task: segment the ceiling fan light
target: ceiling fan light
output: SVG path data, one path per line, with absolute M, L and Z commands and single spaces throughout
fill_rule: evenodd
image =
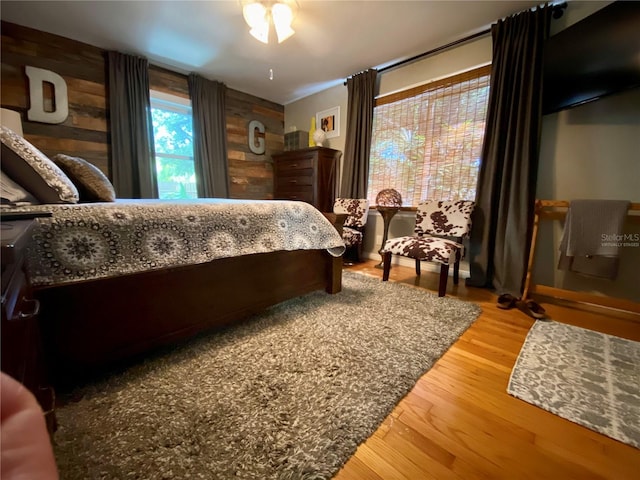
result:
M 262 3 L 254 2 L 252 3 L 248 3 L 243 6 L 243 16 L 246 22 L 250 27 L 254 28 L 259 26 L 262 24 L 268 23 L 267 10 L 265 6 Z
M 241 0 L 243 12 L 243 16 L 250 29 L 250 34 L 255 38 L 264 43 L 268 43 L 270 23 L 273 22 L 279 44 L 281 43 L 296 33 L 291 27 L 294 15 L 294 9 L 298 7 L 296 0 L 271 0 L 267 1 L 255 0 Z
M 292 8 L 288 5 L 284 3 L 279 2 L 274 4 L 271 8 L 274 24 L 285 24 L 290 26 L 293 20 L 293 13 Z
M 276 35 L 278 39 L 278 43 L 281 43 L 292 36 L 296 32 L 288 25 L 283 26 L 285 27 L 280 26 L 277 24 L 275 24 Z
M 267 20 L 261 24 L 259 24 L 250 29 L 250 33 L 252 36 L 263 43 L 268 44 L 269 30 L 269 24 Z
M 293 35 L 296 32 L 290 27 L 293 20 L 293 13 L 291 8 L 289 5 L 282 3 L 276 3 L 271 7 L 272 17 L 279 44 L 281 43 Z

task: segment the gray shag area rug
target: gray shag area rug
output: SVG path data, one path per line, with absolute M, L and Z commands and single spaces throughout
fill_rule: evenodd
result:
M 507 390 L 512 395 L 564 418 L 627 444 L 640 448 L 640 342 L 633 341 L 557 322 L 536 322 L 528 334 L 512 372 Z
M 54 448 L 62 480 L 85 479 L 330 479 L 373 432 L 420 378 L 480 314 L 479 306 L 446 297 L 440 298 L 423 290 L 345 271 L 342 292 L 333 296 L 320 291 L 278 305 L 231 328 L 203 336 L 116 374 L 72 392 L 78 400 L 57 410 L 59 428 L 54 438 Z

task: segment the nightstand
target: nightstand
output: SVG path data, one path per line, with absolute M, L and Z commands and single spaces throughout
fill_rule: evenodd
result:
M 343 232 L 343 225 L 345 221 L 348 216 L 347 214 L 338 214 L 331 212 L 322 212 L 325 217 L 332 223 L 341 236 Z
M 1 350 L 1 370 L 19 381 L 33 393 L 43 409 L 49 433 L 55 432 L 55 393 L 47 380 L 46 369 L 38 324 L 39 302 L 33 296 L 25 271 L 25 256 L 35 224 L 33 219 L 9 221 L 0 221 L 1 275 L 1 326 L 0 330 Z

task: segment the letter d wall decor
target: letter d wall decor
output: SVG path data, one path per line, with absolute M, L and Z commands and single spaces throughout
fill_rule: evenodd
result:
M 27 113 L 27 120 L 55 124 L 64 122 L 68 116 L 68 108 L 67 85 L 63 78 L 59 75 L 51 71 L 30 66 L 26 66 L 25 69 L 29 82 L 30 107 Z M 55 111 L 45 111 L 44 106 L 43 82 L 47 82 L 53 85 Z

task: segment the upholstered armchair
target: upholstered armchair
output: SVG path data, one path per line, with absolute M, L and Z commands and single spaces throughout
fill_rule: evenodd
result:
M 414 235 L 388 239 L 382 249 L 383 261 L 383 281 L 388 281 L 391 264 L 391 259 L 393 254 L 415 259 L 416 275 L 420 275 L 420 263 L 424 261 L 441 263 L 438 296 L 442 297 L 446 293 L 449 265 L 454 264 L 453 281 L 457 286 L 459 279 L 459 264 L 464 255 L 463 239 L 467 237 L 471 229 L 471 215 L 476 204 L 472 201 L 428 201 L 418 205 L 414 231 Z
M 334 205 L 334 213 L 339 214 L 348 214 L 343 225 L 343 239 L 347 248 L 345 255 L 348 263 L 352 258 L 356 261 L 360 261 L 362 249 L 364 229 L 366 224 L 369 210 L 369 201 L 365 199 L 336 198 Z

